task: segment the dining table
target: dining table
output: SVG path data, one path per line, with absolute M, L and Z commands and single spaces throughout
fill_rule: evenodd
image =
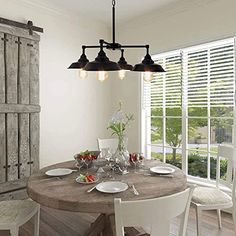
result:
M 134 171 L 134 168 L 129 168 L 129 173 L 124 175 L 114 174 L 115 180 L 112 180 L 108 177 L 93 184 L 83 184 L 75 182 L 79 172 L 75 166 L 75 161 L 70 161 L 59 163 L 43 168 L 29 177 L 27 185 L 27 191 L 30 198 L 44 206 L 60 210 L 64 210 L 73 212 L 96 213 L 101 213 L 105 218 L 104 229 L 103 236 L 111 236 L 115 235 L 114 206 L 114 198 L 120 198 L 124 201 L 130 201 L 157 198 L 181 192 L 187 188 L 187 181 L 186 176 L 183 171 L 176 167 L 168 164 L 163 163 L 158 160 L 145 160 L 145 164 L 143 168 L 138 171 L 138 173 Z M 97 184 L 103 181 L 119 181 L 127 184 L 130 187 L 125 191 L 118 193 L 106 193 L 100 192 L 96 189 L 88 193 L 87 191 Z M 50 177 L 45 174 L 46 171 L 57 168 L 67 168 L 77 170 L 68 175 L 59 178 L 57 177 Z M 150 174 L 149 168 L 154 167 L 155 166 L 170 166 L 175 170 L 171 175 L 167 176 L 154 174 Z M 89 174 L 96 174 L 96 168 L 93 167 L 89 168 Z M 134 185 L 139 194 L 140 195 L 136 195 L 133 190 L 132 185 Z M 82 169 L 83 172 L 87 171 Z

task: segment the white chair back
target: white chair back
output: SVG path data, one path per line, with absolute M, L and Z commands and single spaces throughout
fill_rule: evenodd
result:
M 236 181 L 235 177 L 236 163 L 236 151 L 234 147 L 232 146 L 224 145 L 220 145 L 218 146 L 217 161 L 217 171 L 216 180 L 217 186 L 218 188 L 220 183 L 221 184 L 231 189 L 232 190 L 232 194 L 233 200 L 235 197 L 235 187 Z M 225 179 L 221 179 L 220 176 L 220 162 L 222 158 L 226 160 L 227 160 L 227 169 Z
M 102 139 L 98 138 L 97 140 L 98 146 L 99 151 L 102 151 L 104 149 L 109 149 L 113 151 L 114 152 L 115 152 L 118 146 L 118 139 L 112 138 L 114 139 Z
M 151 231 L 151 236 L 168 236 L 169 234 L 170 220 L 173 218 L 182 214 L 180 231 L 179 234 L 181 236 L 185 236 L 186 232 L 189 208 L 194 187 L 190 187 L 184 191 L 179 193 L 164 197 L 153 199 L 134 201 L 121 201 L 121 199 L 114 199 L 115 207 L 116 236 L 124 236 L 124 227 L 138 226 L 143 227 L 149 227 Z

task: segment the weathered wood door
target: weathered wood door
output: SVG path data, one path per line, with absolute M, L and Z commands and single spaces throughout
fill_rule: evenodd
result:
M 28 31 L 22 29 L 0 25 L 0 194 L 7 190 L 10 191 L 9 184 L 16 187 L 18 182 L 22 184 L 33 171 L 39 169 L 39 114 L 40 110 L 39 101 L 39 38 L 38 34 L 29 35 Z

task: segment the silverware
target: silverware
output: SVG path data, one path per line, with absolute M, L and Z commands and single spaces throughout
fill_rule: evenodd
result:
M 96 187 L 98 185 L 96 185 L 91 188 L 92 189 L 87 190 L 88 193 L 92 192 Z
M 133 183 L 132 188 L 135 195 L 139 195 L 139 193 L 135 187 Z
M 92 192 L 97 186 L 99 184 L 96 184 L 96 185 L 91 188 L 92 189 L 87 190 L 88 193 Z M 104 182 L 103 180 L 101 183 Z
M 165 175 L 162 174 L 156 175 L 148 173 L 146 173 L 142 175 L 147 176 L 156 176 L 169 178 L 173 178 L 175 176 L 173 175 L 169 175 L 171 174 Z

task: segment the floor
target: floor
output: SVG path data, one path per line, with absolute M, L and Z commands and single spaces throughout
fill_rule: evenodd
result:
M 82 236 L 82 234 L 78 233 L 84 231 L 88 226 L 88 221 L 93 221 L 96 216 L 95 214 L 87 215 L 89 214 L 73 213 L 61 211 L 56 211 L 49 208 L 42 207 L 41 211 L 40 232 L 40 236 Z M 223 227 L 222 230 L 218 230 L 216 214 L 214 211 L 209 211 L 204 213 L 203 218 L 202 236 L 233 236 L 233 224 L 231 215 L 226 213 L 222 213 L 222 223 Z M 196 225 L 195 212 L 193 208 L 190 208 L 190 213 L 187 232 L 187 236 L 196 236 Z M 20 236 L 32 236 L 33 224 L 30 222 L 23 226 L 20 230 Z M 178 218 L 172 222 L 171 227 L 171 236 L 178 236 Z M 5 231 L 0 231 L 0 236 L 10 236 L 9 232 Z M 80 221 L 77 221 L 79 217 Z

